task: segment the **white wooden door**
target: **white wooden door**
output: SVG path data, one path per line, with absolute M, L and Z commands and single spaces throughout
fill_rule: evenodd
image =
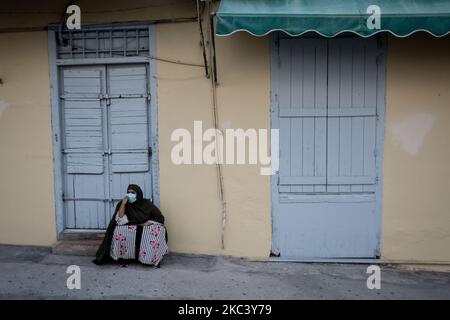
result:
M 352 37 L 329 39 L 321 38 L 299 39 L 282 37 L 274 51 L 277 56 L 272 59 L 274 106 L 272 125 L 280 130 L 280 168 L 272 188 L 273 208 L 273 252 L 288 258 L 372 258 L 379 255 L 380 222 L 377 149 L 382 142 L 378 126 L 383 125 L 379 120 L 383 112 L 384 72 L 380 61 L 383 51 L 383 44 L 376 38 L 365 39 Z
M 70 66 L 61 69 L 61 95 L 64 172 L 64 189 L 63 193 L 65 216 L 65 227 L 79 229 L 105 229 L 116 205 L 124 195 L 128 184 L 133 183 L 140 185 L 146 197 L 152 198 L 152 178 L 150 168 L 149 108 L 148 70 L 145 64 L 126 65 Z

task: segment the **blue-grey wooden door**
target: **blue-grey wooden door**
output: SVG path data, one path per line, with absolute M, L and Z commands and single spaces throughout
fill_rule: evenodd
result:
M 65 67 L 61 69 L 61 95 L 64 168 L 64 189 L 63 194 L 65 214 L 65 227 L 77 229 L 105 229 L 117 203 L 123 198 L 128 184 L 135 183 L 141 186 L 146 197 L 152 198 L 152 179 L 150 167 L 150 151 L 149 90 L 147 64 L 110 65 Z
M 313 259 L 320 258 L 373 258 L 379 255 L 380 217 L 378 195 L 377 144 L 382 137 L 377 132 L 384 99 L 380 94 L 384 85 L 380 58 L 383 51 L 383 43 L 376 38 L 365 39 L 352 37 L 331 39 L 319 38 L 302 39 L 281 38 L 275 51 L 278 56 L 272 60 L 274 103 L 274 117 L 271 124 L 280 130 L 280 169 L 274 180 L 272 196 L 273 200 L 273 251 L 287 258 Z

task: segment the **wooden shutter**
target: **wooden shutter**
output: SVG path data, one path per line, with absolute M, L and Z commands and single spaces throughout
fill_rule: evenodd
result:
M 280 134 L 280 165 L 279 188 L 280 192 L 324 192 L 326 188 L 326 147 L 327 67 L 327 39 L 306 39 L 299 41 L 292 39 L 281 40 L 280 49 L 281 55 L 279 100 Z
M 327 191 L 332 192 L 353 192 L 374 191 L 374 186 L 376 182 L 375 163 L 375 152 L 377 105 L 376 97 L 377 79 L 377 66 L 376 59 L 378 52 L 375 40 L 369 41 L 365 39 L 344 38 L 329 40 L 328 53 L 328 112 L 327 175 Z

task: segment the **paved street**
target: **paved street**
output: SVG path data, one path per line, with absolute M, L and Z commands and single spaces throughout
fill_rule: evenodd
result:
M 134 263 L 123 268 L 119 265 L 96 266 L 91 262 L 92 258 L 84 256 L 68 256 L 51 254 L 48 249 L 16 246 L 0 246 L 0 299 L 7 299 L 450 299 L 450 273 L 401 270 L 389 267 L 381 267 L 381 290 L 369 290 L 366 286 L 367 275 L 366 271 L 367 265 L 264 262 L 253 262 L 235 258 L 170 254 L 164 259 L 160 270 Z M 79 265 L 81 272 L 81 290 L 69 290 L 65 284 L 70 275 L 65 272 L 69 265 Z

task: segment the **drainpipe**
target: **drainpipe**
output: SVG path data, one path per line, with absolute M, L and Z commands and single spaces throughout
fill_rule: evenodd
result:
M 219 124 L 218 107 L 216 90 L 218 85 L 217 82 L 217 67 L 216 62 L 215 39 L 214 20 L 215 12 L 210 12 L 210 1 L 207 2 L 207 10 L 209 14 L 209 30 L 210 46 L 209 48 L 211 72 L 212 73 L 211 80 L 213 122 L 215 131 L 215 145 L 217 151 L 218 149 L 218 137 L 217 133 L 219 130 Z M 216 168 L 218 181 L 219 195 L 221 206 L 221 215 L 222 219 L 221 228 L 221 249 L 225 250 L 225 235 L 227 220 L 227 211 L 225 193 L 222 165 L 220 162 L 221 156 L 220 157 L 216 151 L 217 162 L 216 160 Z M 224 150 L 220 150 L 221 154 Z
M 211 36 L 212 56 L 211 55 L 212 61 L 212 67 L 214 82 L 217 87 L 217 72 L 216 57 L 215 38 L 214 18 L 217 15 L 215 14 L 217 13 L 213 12 L 211 13 L 210 14 L 210 22 Z
M 207 59 L 206 54 L 206 48 L 204 35 L 202 21 L 201 16 L 203 12 L 205 10 L 202 10 L 202 12 L 200 12 L 200 7 L 199 0 L 196 1 L 197 17 L 199 27 L 201 40 L 201 44 L 203 51 L 203 57 L 205 69 L 205 74 L 206 78 L 209 78 L 209 71 Z M 203 9 L 206 7 L 204 6 L 203 6 Z

